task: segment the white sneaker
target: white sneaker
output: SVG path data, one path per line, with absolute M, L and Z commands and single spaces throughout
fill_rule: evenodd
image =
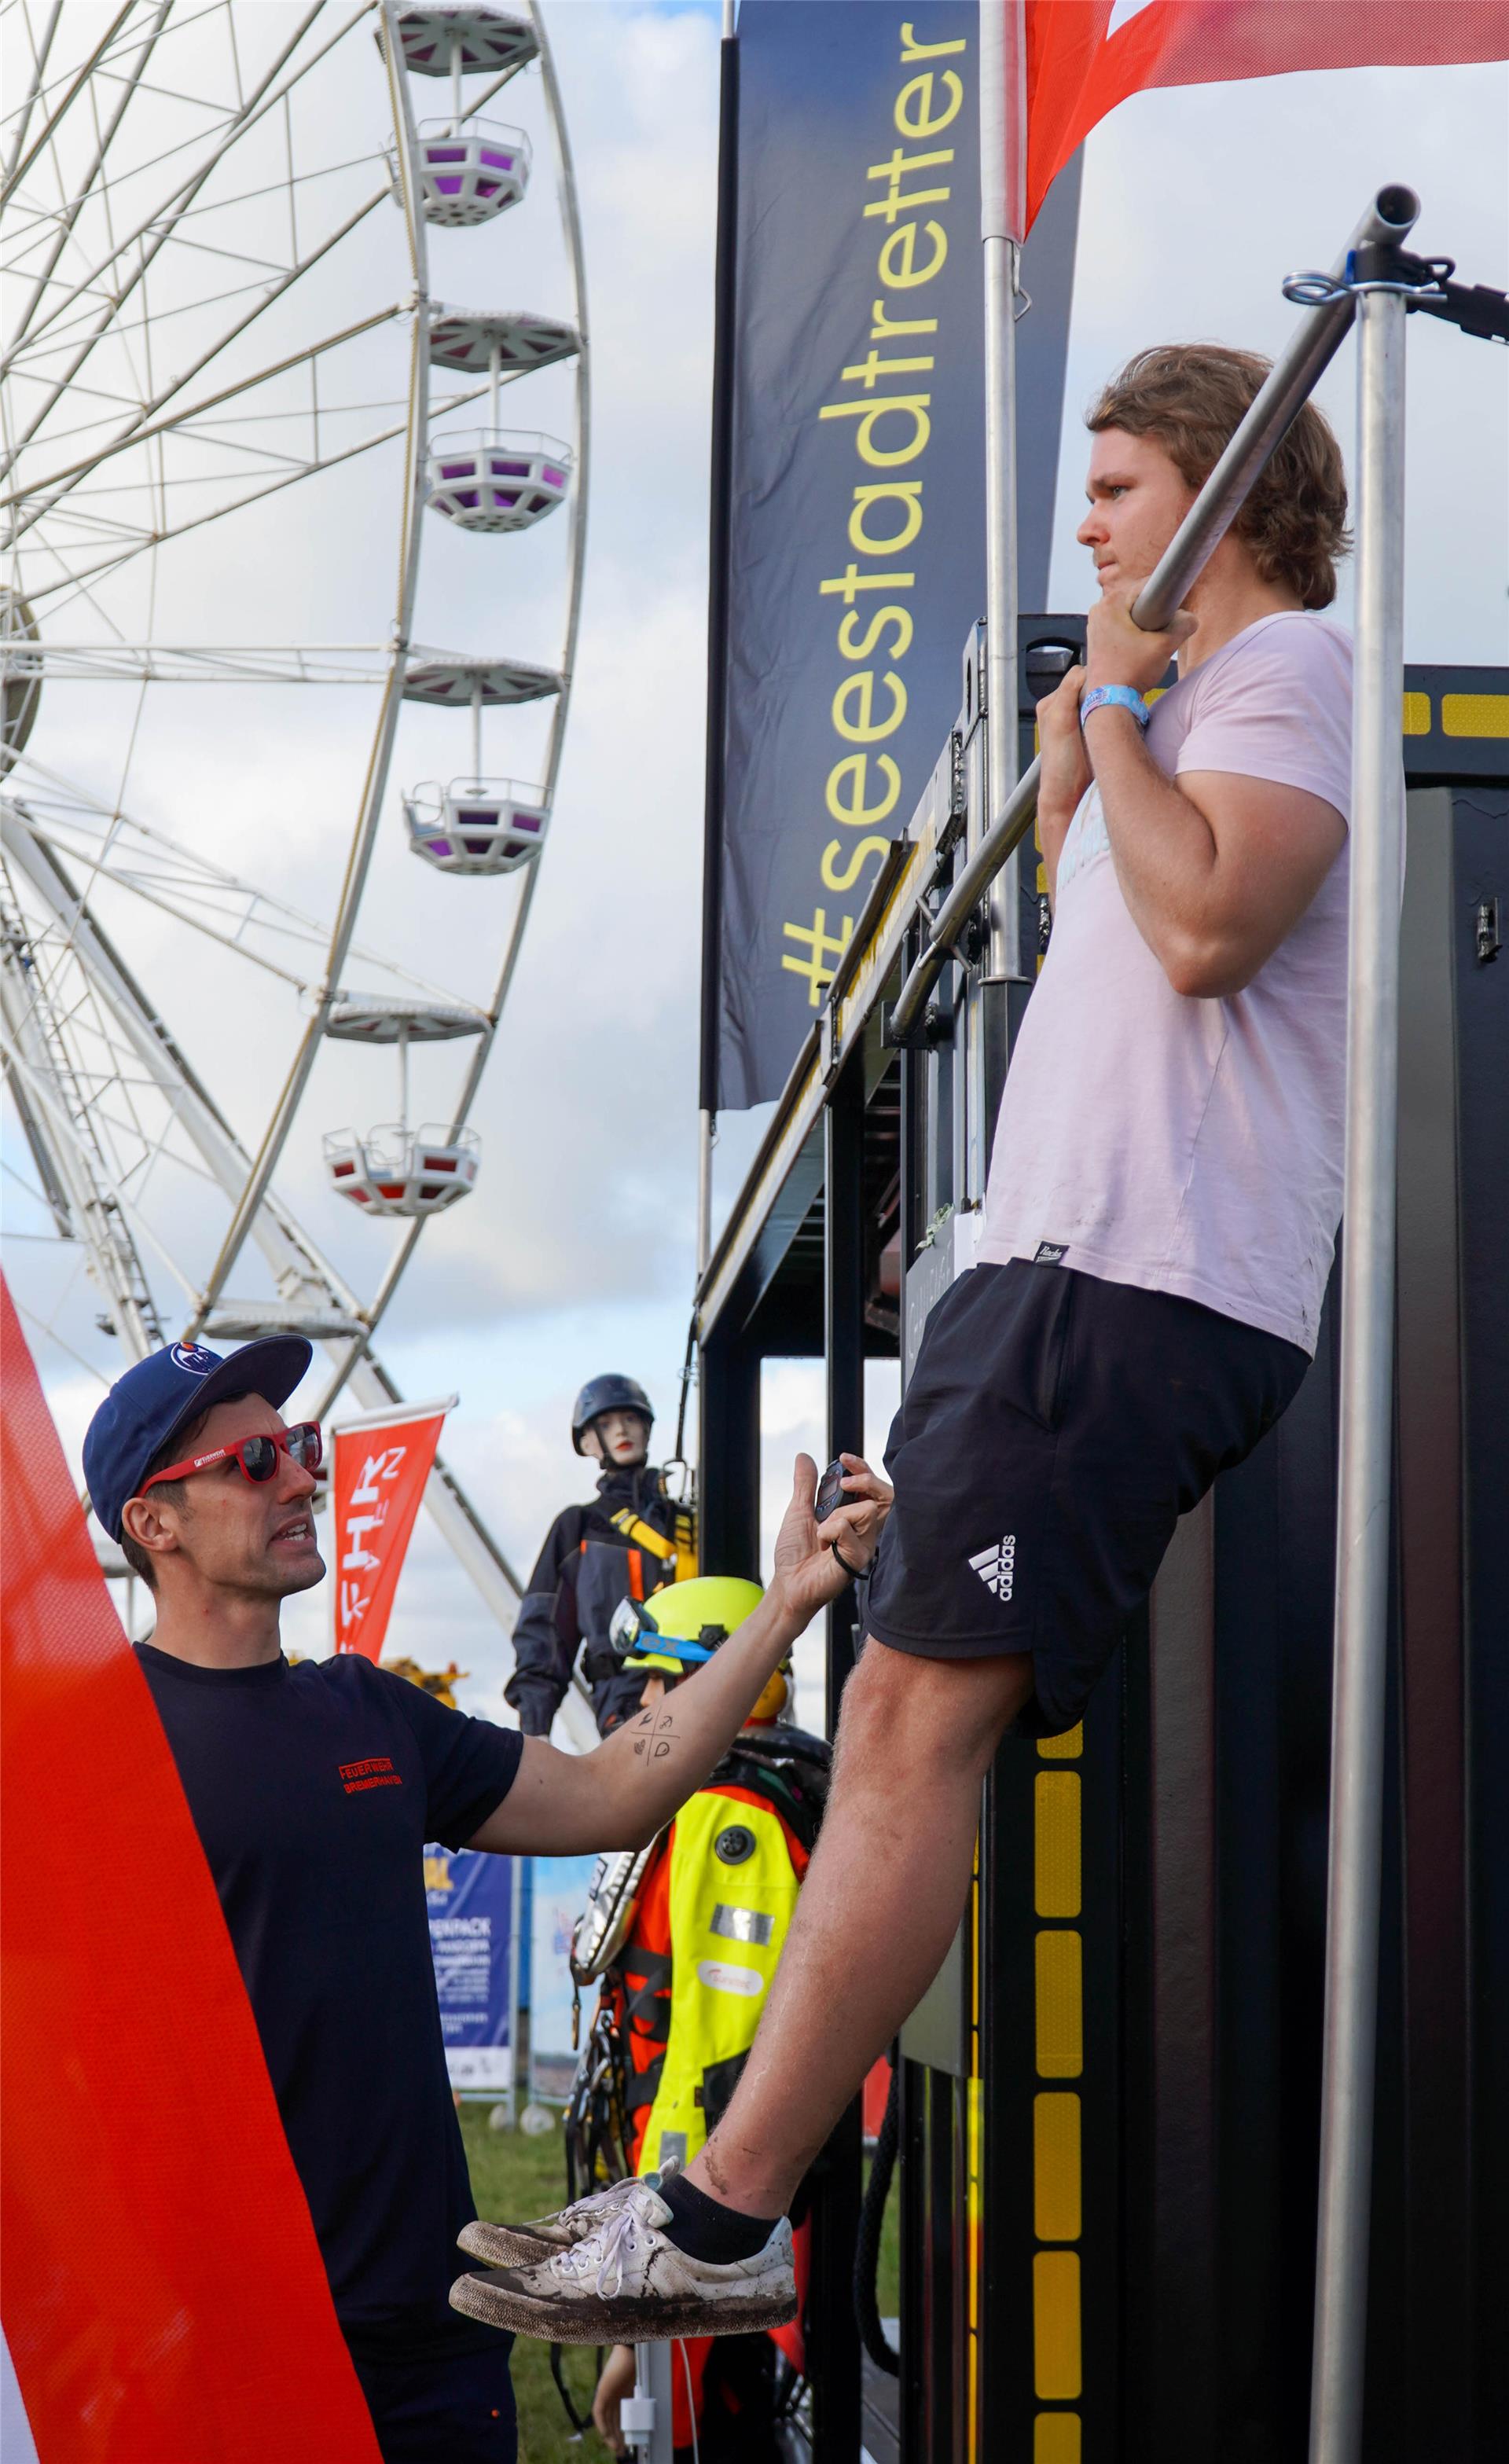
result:
M 750 2258 L 717 2266 L 692 2257 L 665 2237 L 672 2211 L 645 2180 L 634 2181 L 610 2213 L 585 2237 L 536 2265 L 477 2271 L 463 2276 L 451 2286 L 450 2306 L 487 2323 L 558 2343 L 633 2343 L 696 2336 L 760 2332 L 786 2324 L 798 2310 L 791 2229 L 787 2218 L 778 2219 L 762 2250 Z
M 664 2163 L 658 2171 L 640 2177 L 629 2176 L 574 2201 L 555 2214 L 515 2226 L 474 2219 L 456 2237 L 463 2253 L 492 2267 L 526 2267 L 535 2265 L 584 2239 L 621 2208 L 629 2192 L 642 2185 L 654 2189 L 681 2167 L 674 2156 Z

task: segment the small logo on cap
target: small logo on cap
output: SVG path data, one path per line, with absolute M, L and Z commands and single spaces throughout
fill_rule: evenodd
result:
M 218 1364 L 217 1357 L 203 1346 L 179 1344 L 172 1347 L 170 1356 L 175 1366 L 195 1376 L 207 1376 Z

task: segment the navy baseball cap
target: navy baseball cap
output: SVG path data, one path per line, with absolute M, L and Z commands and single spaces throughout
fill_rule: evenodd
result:
M 106 1533 L 120 1543 L 123 1505 L 137 1492 L 152 1460 L 182 1426 L 219 1402 L 254 1393 L 278 1409 L 302 1379 L 313 1356 L 312 1343 L 300 1337 L 275 1336 L 252 1341 L 227 1357 L 197 1344 L 177 1344 L 154 1353 L 129 1369 L 113 1386 L 89 1425 L 82 1449 L 85 1480 L 96 1514 Z

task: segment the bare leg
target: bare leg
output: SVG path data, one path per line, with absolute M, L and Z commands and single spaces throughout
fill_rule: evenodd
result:
M 937 1972 L 967 1899 L 982 1781 L 1002 1732 L 1032 1691 L 1032 1661 L 1026 1654 L 955 1661 L 920 1660 L 870 1640 L 844 1693 L 832 1791 L 820 1837 L 751 2055 L 726 2115 L 689 2170 L 689 2179 L 712 2197 L 756 2217 L 780 2214 L 868 2070 Z

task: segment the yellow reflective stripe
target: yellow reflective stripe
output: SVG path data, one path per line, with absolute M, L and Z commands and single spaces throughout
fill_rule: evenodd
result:
M 1441 700 L 1441 725 L 1443 734 L 1451 737 L 1509 738 L 1509 693 L 1445 693 Z
M 1051 2242 L 1078 2240 L 1082 2228 L 1081 2098 L 1077 2093 L 1044 2090 L 1034 2099 L 1034 2174 L 1035 2233 L 1039 2240 Z
M 1081 2420 L 1079 2414 L 1060 2412 L 1037 2414 L 1034 2426 L 1033 2464 L 1082 2464 Z
M 1083 1984 L 1081 1942 L 1077 1932 L 1040 1932 L 1036 1939 L 1036 1974 L 1037 2070 L 1045 2078 L 1076 2078 L 1083 2072 Z
M 1082 2392 L 1080 2259 L 1075 2251 L 1038 2251 L 1033 2260 L 1035 2393 L 1041 2399 L 1076 2399 Z
M 1066 1732 L 1051 1738 L 1039 1740 L 1038 1752 L 1040 1759 L 1052 1761 L 1079 1759 L 1083 1755 L 1083 1723 Z
M 1067 1771 L 1039 1771 L 1035 1783 L 1035 1911 L 1040 1918 L 1074 1919 L 1081 1913 L 1081 1781 L 1078 1773 Z
M 1034 1788 L 1034 1906 L 1041 1925 L 1035 1941 L 1036 2065 L 1040 2078 L 1080 2078 L 1083 2061 L 1083 1947 L 1081 1933 L 1062 1920 L 1078 1919 L 1082 1905 L 1082 1784 L 1079 1772 L 1049 1769 L 1037 1771 Z M 1039 2245 L 1079 2241 L 1083 2228 L 1082 2098 L 1070 2089 L 1041 2089 L 1034 2097 L 1034 2235 Z M 1077 2250 L 1039 2247 L 1033 2257 L 1033 2323 L 1036 2394 L 1051 2402 L 1077 2401 L 1082 2394 L 1083 2371 L 1080 2258 Z M 1078 2411 L 1039 2412 L 1034 2419 L 1032 2464 L 1082 2464 L 1082 2422 Z M 1049 1765 L 1078 1760 L 1083 1752 L 1083 1727 L 1039 1743 L 1039 1756 Z
M 1408 690 L 1403 696 L 1403 732 L 1407 737 L 1428 735 L 1432 726 L 1431 698 L 1428 693 Z

